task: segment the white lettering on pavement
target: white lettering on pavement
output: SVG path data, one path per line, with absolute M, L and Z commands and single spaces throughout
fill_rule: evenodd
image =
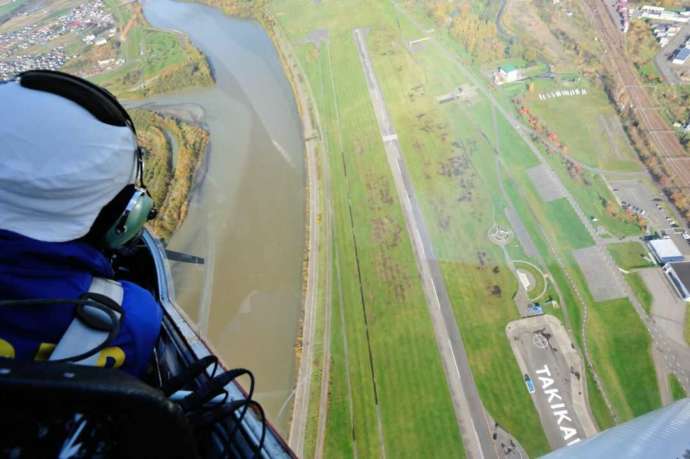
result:
M 561 402 L 563 399 L 556 387 L 550 388 L 555 382 L 551 374 L 549 367 L 545 364 L 543 368 L 536 370 L 537 377 L 541 383 L 541 388 L 545 396 L 555 418 L 564 440 L 568 446 L 577 443 L 581 440 L 570 416 L 565 404 Z

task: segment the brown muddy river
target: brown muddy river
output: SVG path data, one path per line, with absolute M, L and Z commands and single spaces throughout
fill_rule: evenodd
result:
M 203 266 L 172 262 L 177 301 L 189 314 L 229 366 L 250 368 L 257 378 L 257 400 L 263 404 L 270 419 L 283 432 L 287 431 L 295 372 L 294 348 L 301 306 L 302 260 L 305 240 L 304 151 L 301 125 L 292 92 L 272 43 L 258 23 L 227 17 L 217 10 L 196 4 L 175 2 L 170 0 L 143 0 L 145 17 L 156 27 L 185 33 L 209 58 L 217 83 L 213 88 L 188 90 L 149 99 L 145 102 L 158 107 L 203 113 L 202 121 L 210 131 L 210 150 L 192 195 L 188 216 L 168 245 L 172 249 L 203 257 L 206 262 Z

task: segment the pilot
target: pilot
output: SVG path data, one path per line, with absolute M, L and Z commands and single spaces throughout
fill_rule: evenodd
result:
M 11 80 L 0 83 L 0 302 L 10 303 L 0 306 L 0 356 L 25 361 L 59 360 L 97 366 L 117 367 L 138 377 L 146 370 L 161 328 L 162 310 L 149 291 L 131 282 L 114 280 L 115 274 L 111 261 L 113 254 L 139 236 L 146 220 L 154 215 L 153 202 L 143 186 L 143 165 L 134 127 L 127 113 L 110 93 L 82 79 L 58 72 L 28 71 Z M 98 305 L 82 308 L 64 299 Z M 96 326 L 84 316 L 95 316 Z M 90 334 L 107 338 L 94 340 Z

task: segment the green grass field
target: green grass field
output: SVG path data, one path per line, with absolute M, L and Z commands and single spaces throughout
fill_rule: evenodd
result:
M 632 289 L 635 295 L 640 302 L 647 313 L 650 314 L 653 301 L 653 297 L 652 293 L 648 290 L 644 282 L 639 273 L 634 272 L 625 275 L 624 277 Z
M 578 177 L 571 176 L 568 172 L 563 158 L 547 154 L 546 159 L 587 216 L 599 220 L 594 226 L 601 226 L 614 236 L 621 237 L 637 235 L 641 235 L 641 228 L 635 224 L 626 221 L 618 216 L 613 216 L 608 213 L 606 207 L 610 203 L 620 216 L 624 212 L 618 205 L 612 193 L 606 184 L 601 174 L 594 174 L 584 169 Z
M 601 393 L 597 388 L 596 383 L 593 377 L 590 368 L 586 367 L 585 371 L 587 375 L 587 383 L 588 399 L 591 410 L 599 430 L 603 430 L 611 427 L 615 425 L 614 419 L 609 411 L 605 401 Z
M 660 407 L 661 402 L 651 355 L 651 340 L 643 324 L 627 299 L 595 303 L 590 309 L 590 323 L 588 331 L 591 352 L 597 368 L 607 387 L 618 389 L 609 391 L 609 397 L 622 421 L 628 420 Z
M 671 391 L 672 398 L 675 401 L 685 398 L 688 396 L 686 392 L 674 374 L 668 374 L 668 380 Z
M 562 143 L 567 146 L 567 155 L 587 165 L 607 170 L 624 171 L 638 171 L 641 167 L 622 129 L 618 123 L 616 115 L 605 93 L 601 90 L 583 80 L 576 83 L 556 82 L 541 80 L 534 82 L 534 91 L 525 94 L 525 104 L 547 129 L 555 132 Z M 586 95 L 563 96 L 556 98 L 540 100 L 537 95 L 558 90 L 575 88 L 588 90 Z
M 562 198 L 545 204 L 546 210 L 546 217 L 552 222 L 557 223 L 553 226 L 557 233 L 557 239 L 560 247 L 570 247 L 574 249 L 585 248 L 594 245 L 594 242 L 584 226 L 577 216 L 571 205 L 565 198 Z
M 315 11 L 311 6 L 289 2 L 275 2 L 277 14 L 293 44 L 315 96 L 329 150 L 334 198 L 336 267 L 333 285 L 332 359 L 325 457 L 379 456 L 384 447 L 387 455 L 400 456 L 427 453 L 439 456 L 459 456 L 463 454 L 459 433 L 414 260 L 383 149 L 351 32 L 352 25 L 337 17 L 338 3 L 311 17 L 304 8 Z M 310 45 L 299 45 L 311 20 L 330 29 L 330 44 L 317 52 Z M 285 7 L 292 18 L 279 14 Z M 373 7 L 371 14 L 382 14 Z
M 423 412 L 418 423 L 405 418 L 412 412 L 407 403 L 417 398 L 437 405 L 444 416 L 452 417 L 435 347 L 427 344 L 433 339 L 405 229 L 351 32 L 355 27 L 370 27 L 367 45 L 439 260 L 482 400 L 491 415 L 520 441 L 530 455 L 540 455 L 550 450 L 531 402 L 505 336 L 505 325 L 519 316 L 512 298 L 518 282 L 507 267 L 504 253 L 486 239 L 487 231 L 495 223 L 507 226 L 503 209 L 513 204 L 531 235 L 554 283 L 549 288 L 562 306 L 553 312 L 564 319 L 579 344 L 583 312 L 572 286 L 584 292 L 585 300 L 591 302 L 584 280 L 569 252 L 573 249 L 590 246 L 594 243 L 567 200 L 542 203 L 525 171 L 539 161 L 509 123 L 436 46 L 429 45 L 410 53 L 406 41 L 420 37 L 420 32 L 388 2 L 375 3 L 359 1 L 310 3 L 293 0 L 274 0 L 273 9 L 280 26 L 284 28 L 311 85 L 321 117 L 333 175 L 337 259 L 335 279 L 331 379 L 325 457 L 373 456 L 385 446 L 387 455 L 405 455 L 446 453 L 458 447 L 457 432 L 448 437 L 434 434 L 432 446 L 412 428 L 429 422 Z M 408 373 L 430 359 L 436 396 L 430 398 L 425 389 L 407 387 L 412 378 Z M 600 427 L 609 427 L 613 422 L 594 383 L 587 385 L 592 408 Z M 601 179 L 574 198 L 588 200 L 593 208 L 608 191 Z M 637 405 L 626 385 L 606 385 L 624 405 Z M 438 105 L 436 98 L 459 86 L 466 96 L 465 101 Z M 606 343 L 617 342 L 619 331 L 598 322 L 596 333 Z M 600 355 L 595 365 L 615 376 L 617 367 L 613 356 Z M 317 47 L 305 39 L 317 29 L 328 30 L 328 41 Z M 463 52 L 441 30 L 433 39 L 462 56 Z M 646 334 L 627 337 L 631 345 L 648 345 Z M 506 110 L 513 111 L 509 97 L 498 94 L 498 101 Z M 507 247 L 510 256 L 523 255 L 520 246 Z M 398 362 L 401 353 L 413 359 L 404 366 Z M 408 432 L 403 446 L 393 435 Z M 448 417 L 435 423 L 451 430 Z M 628 354 L 620 357 L 623 367 L 633 358 Z M 627 235 L 639 229 L 623 228 L 619 232 Z M 373 358 L 373 367 L 368 367 L 368 346 Z M 415 17 L 426 27 L 432 27 L 422 16 Z M 638 370 L 645 379 L 647 366 Z M 375 378 L 378 395 L 371 390 Z M 413 379 L 427 378 L 425 371 Z M 377 411 L 383 427 L 379 433 Z
M 617 265 L 621 268 L 625 270 L 655 266 L 655 263 L 649 260 L 650 256 L 647 250 L 641 243 L 632 241 L 634 242 L 628 242 L 609 244 L 607 248 Z

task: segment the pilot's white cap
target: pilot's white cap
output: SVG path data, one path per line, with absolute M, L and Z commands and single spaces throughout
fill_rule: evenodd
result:
M 129 128 L 105 124 L 74 102 L 52 93 L 24 88 L 16 81 L 0 83 L 0 229 L 9 230 L 34 239 L 51 242 L 62 242 L 76 239 L 87 234 L 102 208 L 126 185 L 133 182 L 136 174 L 136 138 Z

